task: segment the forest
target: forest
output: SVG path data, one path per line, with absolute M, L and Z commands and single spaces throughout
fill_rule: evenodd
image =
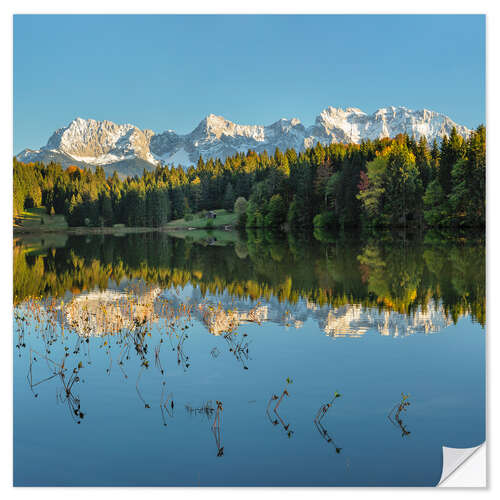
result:
M 161 227 L 169 221 L 182 218 L 188 220 L 201 211 L 223 208 L 237 213 L 238 226 L 245 228 L 312 229 L 326 230 L 342 228 L 415 227 L 483 228 L 485 224 L 486 131 L 482 124 L 465 139 L 454 130 L 440 142 L 428 143 L 424 137 L 417 141 L 406 134 L 354 144 L 333 143 L 329 145 L 318 144 L 302 152 L 289 149 L 283 152 L 277 148 L 273 155 L 251 151 L 236 154 L 224 160 L 199 158 L 197 164 L 188 168 L 159 166 L 138 176 L 122 178 L 115 172 L 107 177 L 103 167 L 84 169 L 73 166 L 65 168 L 58 164 L 22 163 L 13 158 L 13 213 L 16 218 L 26 209 L 44 206 L 48 214 L 63 214 L 71 226 L 101 227 L 122 224 L 132 227 Z

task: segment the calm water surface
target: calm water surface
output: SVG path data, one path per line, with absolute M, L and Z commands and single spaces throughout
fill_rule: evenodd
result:
M 319 242 L 252 232 L 245 241 L 233 233 L 213 233 L 181 239 L 157 233 L 124 236 L 52 236 L 17 239 L 14 248 L 14 481 L 16 485 L 113 485 L 118 486 L 247 485 L 306 486 L 435 485 L 441 476 L 441 447 L 473 447 L 485 440 L 485 239 L 474 237 L 452 242 L 434 235 L 409 238 L 386 236 L 373 239 L 346 234 Z

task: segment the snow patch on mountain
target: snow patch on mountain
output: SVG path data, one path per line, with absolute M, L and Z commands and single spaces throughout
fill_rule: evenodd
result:
M 153 154 L 154 161 L 159 162 L 162 164 L 175 166 L 179 165 L 186 166 L 192 164 L 189 154 L 184 148 L 181 148 L 176 151 L 170 154 L 166 153 L 162 155 L 157 155 Z

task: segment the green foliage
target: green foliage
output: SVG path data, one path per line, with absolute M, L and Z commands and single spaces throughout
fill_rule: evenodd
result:
M 484 127 L 479 127 L 476 133 L 472 134 L 467 143 L 465 157 L 454 164 L 451 174 L 452 184 L 452 188 L 448 198 L 451 211 L 451 217 L 455 225 L 471 227 L 472 226 L 481 226 L 485 224 L 485 188 L 486 166 L 485 131 Z
M 362 171 L 360 184 L 358 184 L 359 190 L 357 197 L 362 203 L 366 215 L 372 224 L 379 225 L 386 223 L 383 204 L 385 189 L 384 185 L 386 177 L 388 158 L 381 156 L 366 164 L 367 169 L 366 174 Z
M 288 225 L 292 228 L 297 227 L 299 224 L 299 210 L 296 199 L 289 205 L 289 207 L 287 215 L 287 221 Z
M 195 212 L 224 208 L 237 214 L 237 227 L 258 228 L 267 227 L 306 230 L 333 227 L 442 225 L 472 227 L 485 225 L 485 127 L 480 127 L 465 140 L 455 130 L 438 145 L 436 141 L 430 148 L 423 137 L 417 142 L 406 135 L 354 144 L 318 144 L 299 153 L 291 149 L 284 152 L 277 149 L 272 156 L 265 152 L 258 154 L 250 149 L 246 154 L 238 153 L 224 161 L 200 158 L 196 166 L 188 169 L 160 167 L 132 178 L 120 179 L 116 173 L 107 177 L 101 166 L 94 170 L 74 167 L 63 168 L 57 164 L 21 163 L 14 159 L 13 171 L 13 211 L 16 218 L 26 209 L 45 206 L 47 213 L 63 214 L 71 226 L 83 226 L 86 218 L 90 226 L 121 224 L 132 226 L 160 227 Z
M 235 201 L 235 197 L 232 185 L 231 183 L 228 183 L 226 187 L 223 200 L 223 205 L 222 203 L 223 208 L 229 211 L 232 211 L 234 206 Z
M 424 210 L 424 218 L 426 223 L 431 226 L 438 227 L 446 224 L 447 209 L 446 204 L 446 200 L 440 182 L 436 179 L 429 184 L 426 190 L 423 198 Z
M 313 224 L 315 229 L 323 229 L 332 228 L 336 226 L 336 219 L 335 214 L 331 211 L 315 215 L 313 220 Z
M 396 142 L 392 147 L 387 159 L 387 167 L 384 185 L 385 189 L 385 198 L 384 209 L 393 226 L 405 226 L 408 220 L 416 220 L 421 210 L 420 204 L 421 198 L 422 185 L 419 177 L 414 154 L 410 151 L 406 145 Z
M 265 217 L 264 222 L 265 226 L 268 227 L 278 228 L 285 222 L 286 216 L 286 207 L 280 194 L 276 194 L 271 197 L 269 203 L 267 213 Z
M 454 127 L 449 137 L 445 137 L 442 142 L 441 146 L 438 178 L 445 195 L 449 195 L 453 187 L 452 180 L 452 174 L 453 166 L 460 160 L 464 158 L 466 152 L 464 139 L 458 134 L 456 128 Z
M 238 228 L 245 228 L 247 221 L 247 217 L 246 213 L 248 204 L 246 199 L 241 196 L 236 199 L 234 206 L 234 212 L 237 217 L 237 222 L 236 224 Z
M 243 197 L 239 196 L 236 200 L 234 204 L 234 211 L 237 215 L 239 217 L 243 214 L 245 214 L 247 209 L 247 200 Z

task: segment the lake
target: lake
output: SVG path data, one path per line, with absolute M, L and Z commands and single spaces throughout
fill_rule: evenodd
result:
M 48 234 L 14 239 L 14 484 L 25 486 L 434 486 L 441 477 L 442 447 L 473 447 L 485 441 L 485 235 L 452 238 L 441 234 L 363 236 L 347 233 L 301 237 L 256 231 L 241 236 L 234 232 L 184 232 L 173 237 L 161 232 L 121 236 Z

